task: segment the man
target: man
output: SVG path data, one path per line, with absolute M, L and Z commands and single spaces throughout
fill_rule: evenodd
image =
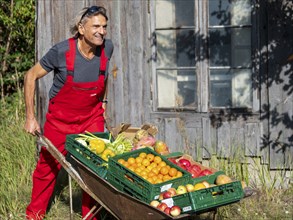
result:
M 24 127 L 28 133 L 35 135 L 35 131 L 41 131 L 40 126 L 35 117 L 34 106 L 34 96 L 36 81 L 51 71 L 54 71 L 53 84 L 49 92 L 49 105 L 44 126 L 44 136 L 48 138 L 58 149 L 64 155 L 68 154 L 64 146 L 67 134 L 77 133 L 81 133 L 85 131 L 96 132 L 104 132 L 104 113 L 106 101 L 106 88 L 108 64 L 113 51 L 113 45 L 110 39 L 105 39 L 108 18 L 104 7 L 93 6 L 82 9 L 76 17 L 73 25 L 71 26 L 70 30 L 74 37 L 54 45 L 45 56 L 28 71 L 25 76 L 24 85 L 26 112 L 26 121 Z M 49 200 L 53 192 L 57 176 L 61 166 L 43 146 L 33 176 L 33 185 L 31 201 L 26 210 L 27 219 L 43 219 L 45 215 Z M 85 216 L 95 203 L 87 193 L 83 193 L 82 215 Z

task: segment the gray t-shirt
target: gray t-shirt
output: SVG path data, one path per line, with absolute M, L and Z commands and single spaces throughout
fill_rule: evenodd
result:
M 40 64 L 47 72 L 54 71 L 54 75 L 53 82 L 52 86 L 49 92 L 50 99 L 54 97 L 60 90 L 64 84 L 66 80 L 67 74 L 65 54 L 69 49 L 69 43 L 67 39 L 53 46 L 40 60 Z M 83 57 L 78 50 L 76 44 L 76 53 L 74 67 L 74 82 L 92 82 L 97 80 L 99 76 L 100 62 L 100 47 L 97 48 L 96 54 L 93 59 L 89 60 Z M 105 79 L 107 78 L 108 74 L 109 61 L 112 55 L 113 51 L 113 44 L 111 40 L 107 39 L 105 41 L 105 54 L 108 58 L 108 61 L 105 74 Z M 77 45 L 77 39 L 76 42 Z

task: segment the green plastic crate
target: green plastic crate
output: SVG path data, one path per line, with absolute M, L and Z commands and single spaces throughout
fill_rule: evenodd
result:
M 173 197 L 168 199 L 162 200 L 168 204 L 168 206 L 177 205 L 181 207 L 182 213 L 198 213 L 205 212 L 209 210 L 240 201 L 244 196 L 244 194 L 241 183 L 240 181 L 235 181 L 230 183 L 216 186 L 205 189 L 198 190 Z M 207 176 L 206 181 L 212 184 L 213 183 L 212 178 Z M 202 181 L 194 181 L 195 184 Z
M 204 182 L 202 181 L 206 181 L 210 184 L 214 184 L 216 179 L 218 175 L 223 174 L 225 174 L 225 172 L 221 171 L 217 171 L 209 175 L 193 178 L 192 178 L 190 183 L 194 184 L 193 185 L 197 183 Z
M 164 157 L 152 150 L 148 148 L 145 148 L 137 150 L 118 155 L 109 159 L 109 163 L 107 177 L 108 181 L 115 186 L 119 186 L 121 191 L 131 191 L 130 194 L 139 199 L 148 203 L 149 202 L 155 199 L 158 199 L 160 193 L 166 190 L 171 187 L 178 187 L 179 185 L 186 184 L 190 182 L 191 176 L 188 172 L 177 166 L 168 160 Z M 143 178 L 139 176 L 130 170 L 119 163 L 118 162 L 119 159 L 123 159 L 126 160 L 130 157 L 137 157 L 142 152 L 155 154 L 153 155 L 157 156 L 161 156 L 162 160 L 166 162 L 170 167 L 174 167 L 182 172 L 182 177 L 181 177 L 160 183 L 156 184 L 152 184 Z M 131 181 L 125 177 L 126 176 L 132 179 Z
M 78 134 L 71 134 L 66 136 L 66 138 L 65 149 L 71 154 L 93 171 L 101 177 L 106 178 L 107 171 L 107 167 L 105 166 L 108 163 L 89 149 L 77 141 L 76 142 L 75 138 L 79 137 Z M 110 135 L 109 133 L 93 133 L 95 136 L 106 139 L 109 139 Z

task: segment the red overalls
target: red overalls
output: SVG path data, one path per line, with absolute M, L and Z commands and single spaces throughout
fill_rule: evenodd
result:
M 104 54 L 104 45 L 101 46 L 100 71 L 96 73 L 100 75 L 96 82 L 77 83 L 73 82 L 74 64 L 75 59 L 76 43 L 72 37 L 69 41 L 69 51 L 66 52 L 67 77 L 64 85 L 55 97 L 50 100 L 44 128 L 44 134 L 63 155 L 68 154 L 64 146 L 67 134 L 81 133 L 86 130 L 92 132 L 104 132 L 104 122 L 101 98 L 103 98 L 105 90 L 105 83 L 104 83 L 106 67 L 108 58 Z M 54 189 L 57 176 L 61 166 L 55 158 L 43 147 L 35 170 L 33 174 L 33 185 L 31 202 L 27 208 L 26 213 L 28 219 L 41 219 L 44 217 L 49 201 Z M 82 214 L 84 217 L 96 202 L 88 195 L 84 191 L 82 205 Z

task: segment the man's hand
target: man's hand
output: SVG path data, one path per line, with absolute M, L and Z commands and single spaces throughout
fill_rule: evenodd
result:
M 27 118 L 25 123 L 24 128 L 26 132 L 32 134 L 30 135 L 35 135 L 35 131 L 41 132 L 40 130 L 40 126 L 36 119 L 34 118 L 29 119 Z

